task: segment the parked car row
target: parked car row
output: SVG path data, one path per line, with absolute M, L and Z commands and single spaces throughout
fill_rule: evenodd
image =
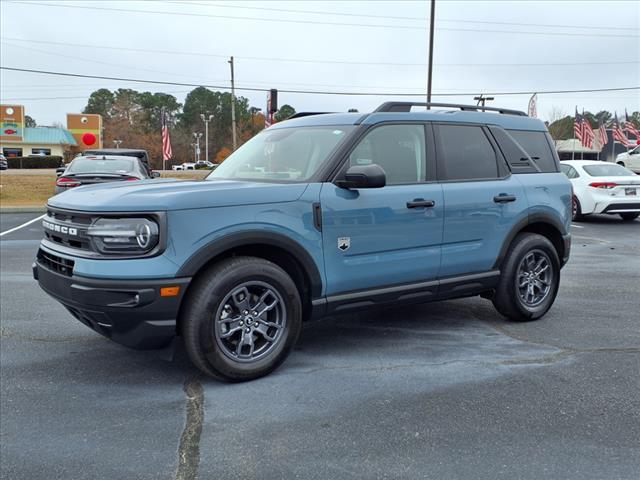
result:
M 219 165 L 208 161 L 202 160 L 195 162 L 186 162 L 178 165 L 174 165 L 170 168 L 175 171 L 192 170 L 201 169 L 209 169 L 214 170 Z

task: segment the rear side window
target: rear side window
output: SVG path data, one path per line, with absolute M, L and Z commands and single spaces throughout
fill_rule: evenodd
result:
M 438 125 L 441 157 L 440 169 L 445 171 L 439 171 L 439 177 L 444 180 L 465 180 L 499 178 L 496 154 L 490 142 L 481 127 L 462 125 Z
M 572 167 L 564 164 L 560 165 L 561 170 L 569 179 L 578 178 L 579 176 L 578 172 Z
M 536 163 L 542 172 L 557 172 L 557 168 L 553 154 L 546 137 L 545 132 L 535 131 L 530 131 L 508 130 L 509 133 L 520 145 Z

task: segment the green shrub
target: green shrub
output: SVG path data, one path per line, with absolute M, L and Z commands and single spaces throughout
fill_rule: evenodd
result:
M 40 168 L 45 169 L 58 168 L 62 163 L 62 157 L 58 156 L 35 156 L 31 157 L 7 157 L 8 168 L 13 169 L 38 169 Z

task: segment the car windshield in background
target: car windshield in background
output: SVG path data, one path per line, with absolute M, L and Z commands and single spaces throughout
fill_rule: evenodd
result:
M 125 158 L 117 159 L 98 159 L 76 158 L 68 168 L 67 173 L 75 174 L 92 173 L 126 174 L 130 173 L 134 171 L 134 160 Z
M 582 167 L 590 176 L 595 177 L 623 176 L 635 176 L 635 173 L 619 165 L 615 164 L 608 165 L 604 164 L 602 165 L 589 165 Z
M 298 182 L 307 180 L 314 175 L 336 147 L 346 138 L 348 133 L 353 130 L 354 126 L 324 126 L 314 127 L 285 128 L 265 131 L 251 139 L 235 152 L 205 179 L 207 180 L 236 179 L 267 181 L 283 181 Z

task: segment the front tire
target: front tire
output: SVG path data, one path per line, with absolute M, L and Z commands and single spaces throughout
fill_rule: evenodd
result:
M 532 233 L 522 233 L 516 237 L 509 248 L 506 258 L 502 266 L 501 274 L 493 301 L 495 308 L 503 315 L 514 321 L 529 321 L 541 318 L 549 309 L 553 303 L 558 291 L 560 276 L 560 264 L 558 254 L 553 245 L 547 238 L 541 235 Z
M 189 357 L 196 366 L 209 376 L 226 381 L 247 381 L 266 375 L 281 365 L 292 349 L 300 333 L 302 320 L 301 299 L 296 286 L 287 273 L 277 265 L 264 259 L 252 257 L 236 257 L 222 261 L 206 270 L 196 279 L 184 301 L 184 309 L 180 320 L 181 330 Z
M 620 215 L 623 221 L 628 222 L 635 220 L 639 215 L 640 217 L 640 213 L 622 213 L 618 215 Z

